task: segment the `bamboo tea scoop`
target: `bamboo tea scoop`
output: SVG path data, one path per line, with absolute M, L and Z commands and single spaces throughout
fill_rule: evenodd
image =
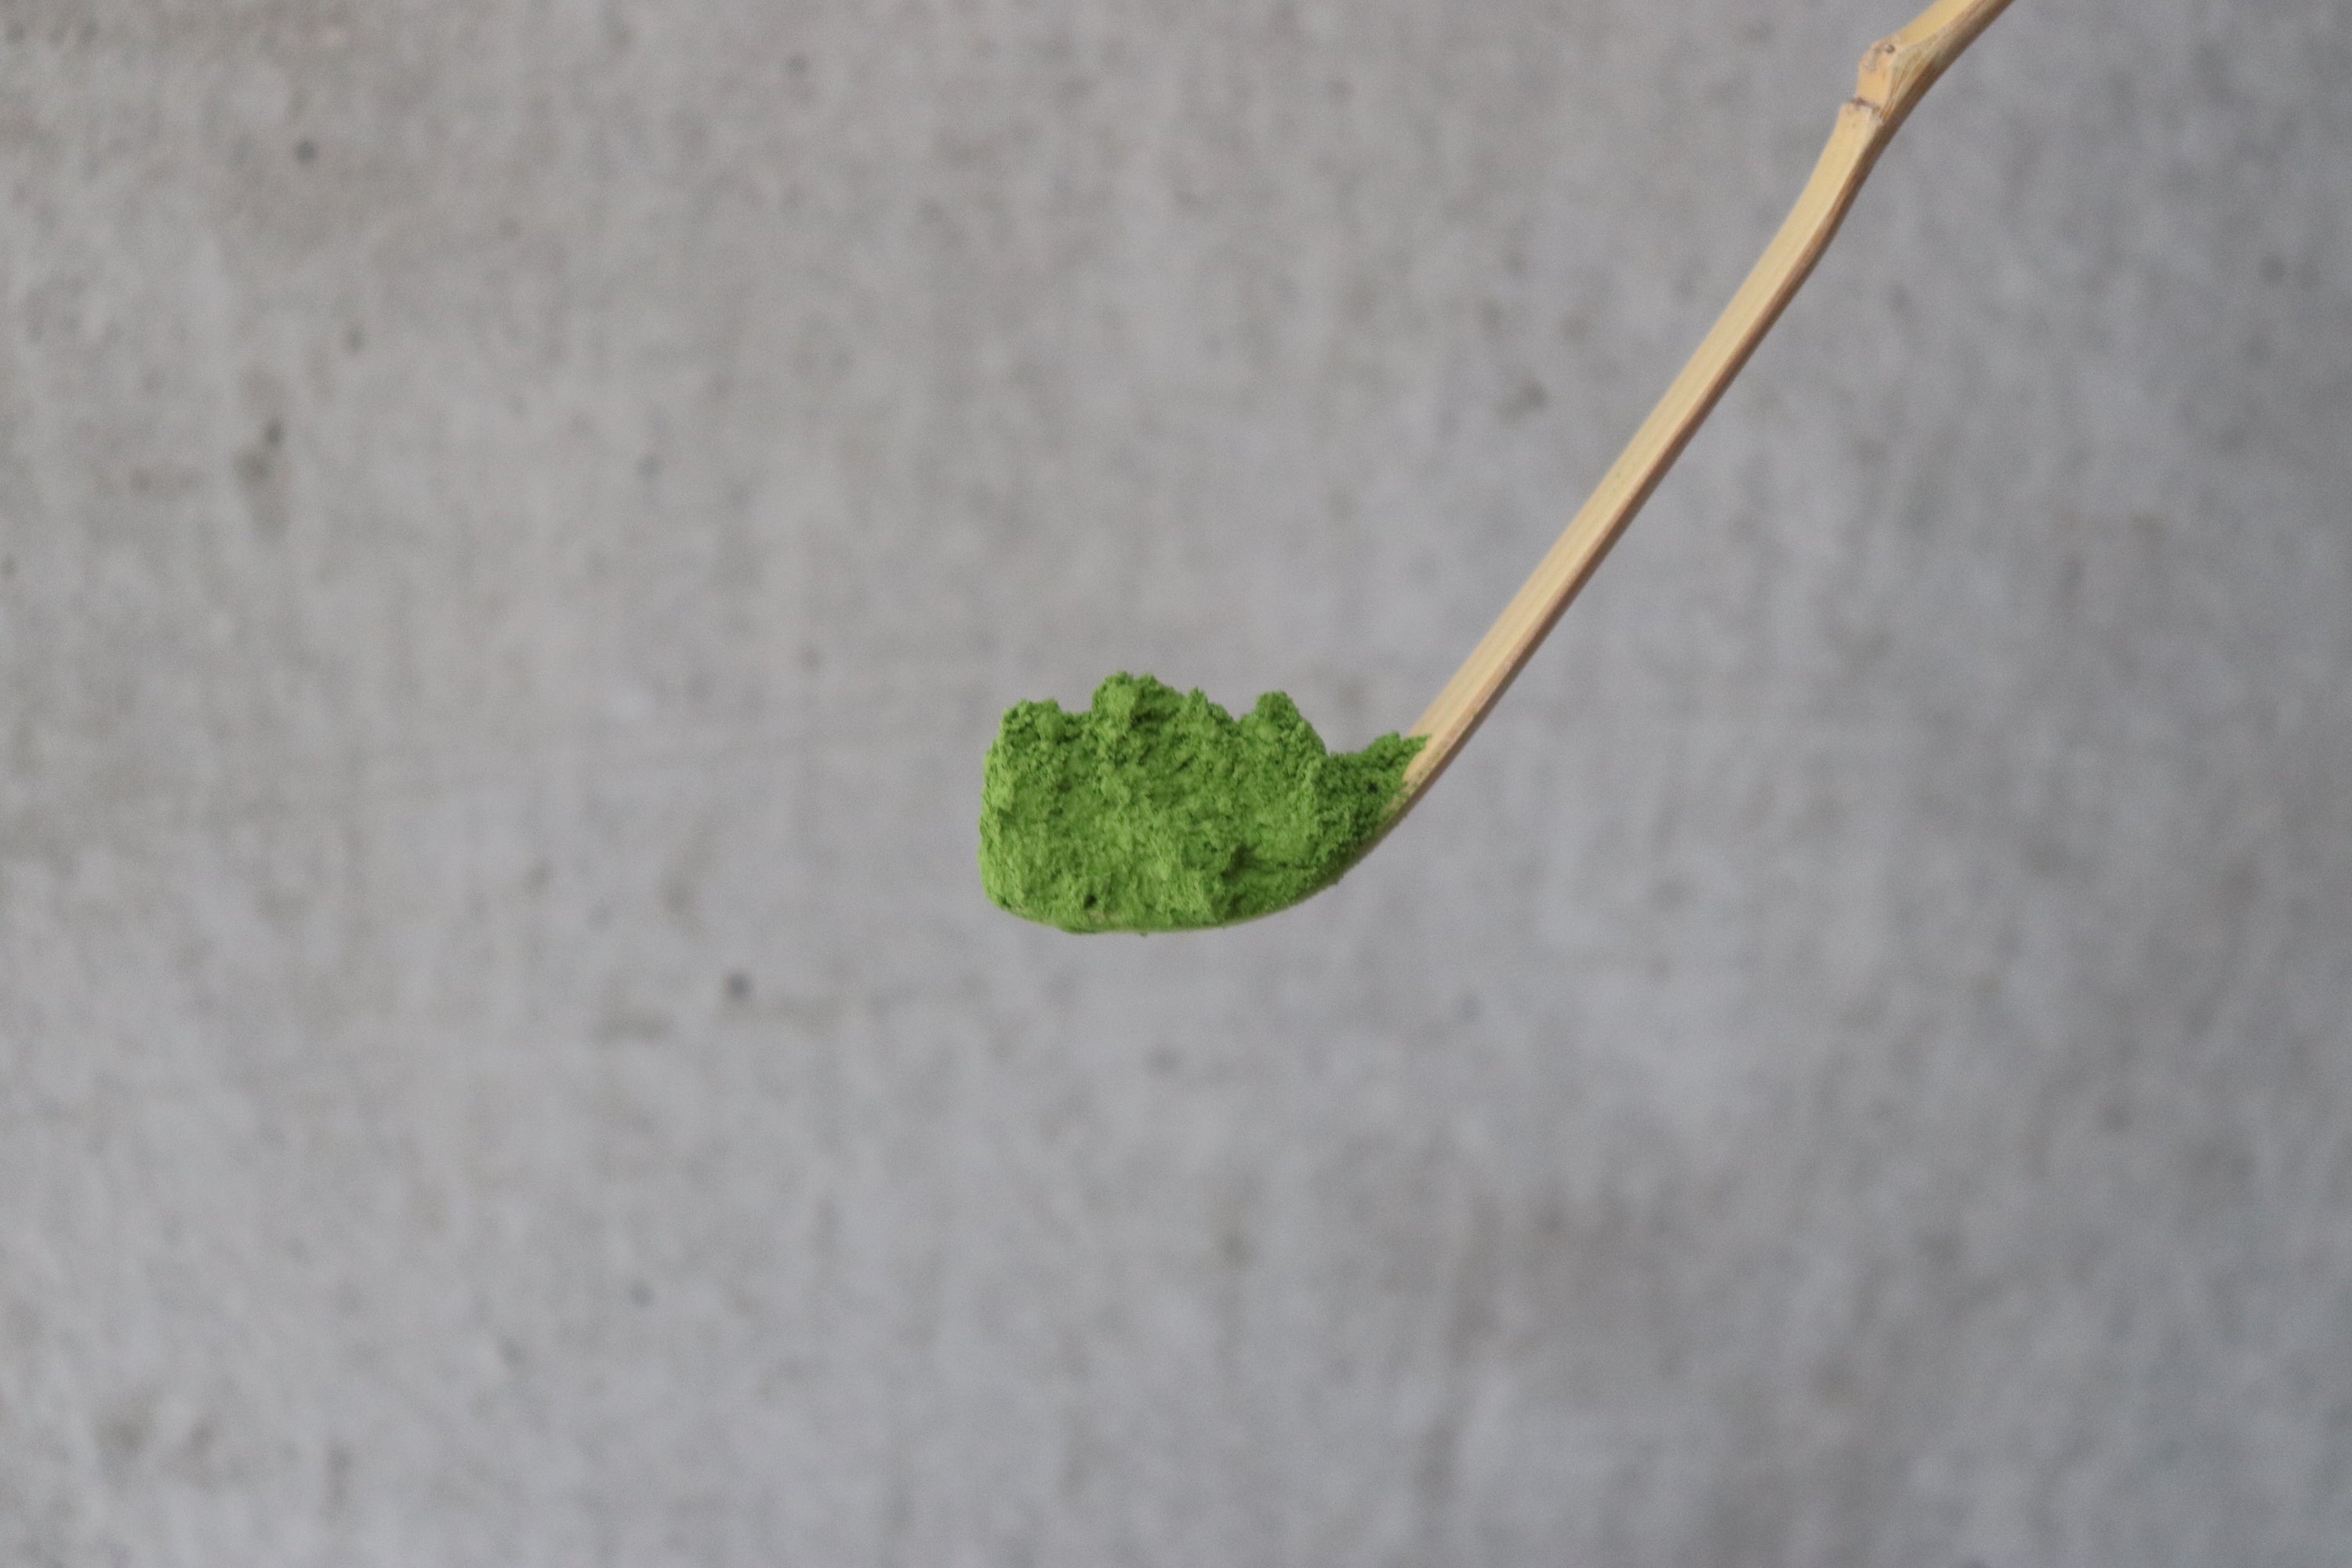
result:
M 1240 721 L 1206 700 L 1123 673 L 1105 680 L 1088 711 L 1067 714 L 1049 700 L 1009 709 L 984 768 L 980 861 L 983 889 L 1006 910 L 1072 931 L 1167 931 L 1234 923 L 1286 907 L 1335 882 L 1403 817 L 1473 734 L 1679 454 L 1819 259 L 1883 148 L 1926 90 L 2010 0 L 1941 0 L 1864 56 L 1855 96 L 1841 107 L 1830 141 L 1794 207 L 1721 316 L 1580 511 L 1412 729 L 1357 753 L 1330 756 L 1286 697 L 1271 692 Z

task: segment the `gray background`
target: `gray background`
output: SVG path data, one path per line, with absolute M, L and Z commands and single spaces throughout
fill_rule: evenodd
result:
M 1003 705 L 1143 668 L 1237 705 L 1280 686 L 1340 745 L 1408 723 L 1486 626 L 1729 293 L 1802 180 L 1862 51 L 1908 0 L 1430 0 L 327 5 L 14 0 L 0 56 L 0 1561 L 12 1564 L 1490 1564 L 2316 1565 L 2352 1563 L 2352 21 L 2336 1 L 2021 0 L 1911 120 L 1817 278 L 1515 692 L 1412 822 L 1338 890 L 1269 922 L 1183 938 L 1078 940 L 993 911 L 973 872 L 979 759 Z

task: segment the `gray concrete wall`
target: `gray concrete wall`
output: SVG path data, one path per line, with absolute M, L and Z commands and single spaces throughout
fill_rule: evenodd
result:
M 1412 821 L 1337 891 L 1264 924 L 1185 938 L 1077 940 L 993 911 L 972 869 L 979 759 L 1002 706 L 1142 668 L 1236 704 L 1281 686 L 1340 744 L 1410 722 L 1534 561 L 1742 274 L 1807 171 L 1863 47 L 1905 14 L 1866 0 L 1107 3 L 6 3 L 0 69 L 0 1563 L 35 1565 L 1463 1564 L 2320 1567 L 2352 1562 L 2352 21 L 2336 0 L 2021 0 L 1909 123 L 1817 278 L 1517 689 Z

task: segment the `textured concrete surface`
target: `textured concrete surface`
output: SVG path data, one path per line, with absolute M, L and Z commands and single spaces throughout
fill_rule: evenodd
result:
M 1239 703 L 1280 685 L 1339 743 L 1409 721 L 1498 608 L 1732 288 L 1801 181 L 1864 46 L 1906 14 L 1876 0 L 1363 0 L 297 4 L 5 0 L 0 64 L 0 1563 L 33 1565 L 1467 1564 L 2334 1568 L 2352 1555 L 2352 13 L 2337 3 L 2021 0 L 1914 117 L 1818 277 L 1517 690 L 1412 823 L 1333 894 L 1243 931 L 1140 941 L 1069 939 L 987 908 L 972 870 L 978 762 L 1001 706 L 1139 667 Z

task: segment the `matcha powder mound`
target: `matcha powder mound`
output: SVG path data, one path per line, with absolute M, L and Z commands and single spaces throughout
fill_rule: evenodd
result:
M 1381 825 L 1421 740 L 1385 734 L 1360 752 L 1331 754 L 1286 695 L 1271 691 L 1238 721 L 1196 689 L 1186 696 L 1151 678 L 1119 673 L 1101 682 L 1087 712 L 1066 712 L 1052 700 L 1017 703 L 1005 713 L 985 762 L 979 859 L 983 887 L 995 902 L 1018 915 L 1073 931 L 1167 931 L 1220 925 L 1269 912 L 1304 899 L 1339 879 Z

